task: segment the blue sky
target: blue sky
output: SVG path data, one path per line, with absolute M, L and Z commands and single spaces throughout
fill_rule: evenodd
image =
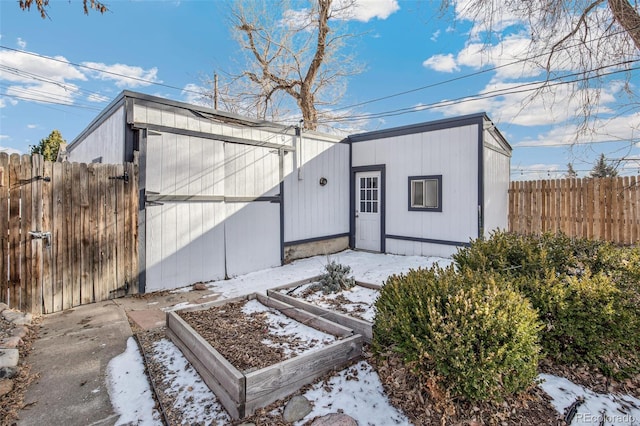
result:
M 348 24 L 353 31 L 364 34 L 353 48 L 358 61 L 366 66 L 364 72 L 350 79 L 341 106 L 346 107 L 380 98 L 386 99 L 357 107 L 357 114 L 376 114 L 360 124 L 362 131 L 374 130 L 485 111 L 513 146 L 512 179 L 530 179 L 562 176 L 568 162 L 583 176 L 602 152 L 609 158 L 628 158 L 618 169 L 623 174 L 640 174 L 640 107 L 623 100 L 623 84 L 610 76 L 601 95 L 603 107 L 597 134 L 583 135 L 572 150 L 568 144 L 574 141 L 575 128 L 569 117 L 578 107 L 570 97 L 566 85 L 557 86 L 553 93 L 555 103 L 552 108 L 547 97 L 524 104 L 526 93 L 510 93 L 495 97 L 482 96 L 474 101 L 454 102 L 442 108 L 429 107 L 445 100 L 455 100 L 503 89 L 511 92 L 523 82 L 540 81 L 540 70 L 520 64 L 491 70 L 495 66 L 509 64 L 522 53 L 527 40 L 526 29 L 518 22 L 509 21 L 489 49 L 478 51 L 478 25 L 466 17 L 460 7 L 443 16 L 438 11 L 438 1 L 357 0 L 359 7 Z M 239 56 L 238 47 L 232 38 L 225 19 L 226 6 L 222 0 L 143 1 L 107 0 L 110 10 L 103 15 L 93 12 L 85 17 L 80 0 L 51 0 L 50 19 L 41 19 L 37 11 L 21 11 L 16 0 L 0 0 L 0 150 L 26 152 L 54 129 L 59 129 L 66 140 L 71 141 L 120 91 L 127 89 L 183 101 L 193 101 L 193 94 L 182 89 L 201 86 L 203 76 L 230 70 Z M 634 71 L 631 89 L 638 92 L 633 83 L 640 83 L 640 71 Z M 405 108 L 402 114 L 392 115 L 383 113 Z

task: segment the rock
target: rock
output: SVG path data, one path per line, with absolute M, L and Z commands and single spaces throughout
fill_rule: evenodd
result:
M 255 423 L 243 423 L 239 425 L 237 426 L 256 426 Z
M 11 336 L 16 336 L 21 338 L 21 339 L 25 337 L 28 333 L 29 331 L 28 327 L 24 326 L 18 326 L 11 331 Z
M 311 403 L 305 397 L 301 396 L 295 396 L 286 404 L 283 415 L 284 422 L 292 423 L 302 419 L 311 412 L 312 408 Z
M 13 380 L 7 379 L 0 379 L 0 397 L 1 397 L 7 394 L 13 390 L 13 386 L 14 386 Z
M 13 337 L 6 338 L 1 341 L 0 342 L 0 348 L 16 348 L 19 346 L 23 344 L 23 343 L 22 339 L 18 336 L 11 336 Z
M 319 418 L 315 419 L 311 425 L 312 426 L 358 426 L 358 423 L 351 417 L 345 414 L 332 413 Z
M 207 287 L 204 283 L 200 282 L 199 283 L 195 283 L 193 286 L 193 290 L 199 291 L 203 291 L 207 290 Z
M 18 363 L 19 357 L 19 353 L 18 349 L 0 349 L 0 368 L 5 367 L 16 367 Z
M 11 379 L 15 377 L 18 373 L 18 369 L 13 367 L 4 367 L 0 368 L 0 379 Z
M 30 325 L 32 321 L 32 315 L 29 313 L 23 313 L 19 311 L 11 310 L 7 309 L 3 311 L 2 310 L 2 314 L 5 319 L 6 320 L 13 323 L 15 325 Z
M 3 303 L 0 303 L 0 313 L 9 308 L 7 304 Z

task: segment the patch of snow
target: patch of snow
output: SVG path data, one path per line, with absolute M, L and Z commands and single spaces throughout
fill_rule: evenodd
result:
M 325 382 L 317 383 L 303 395 L 313 404 L 313 410 L 303 419 L 295 424 L 301 425 L 315 417 L 337 412 L 341 410 L 346 414 L 357 420 L 359 425 L 389 426 L 394 425 L 411 425 L 408 418 L 389 403 L 377 374 L 371 365 L 364 361 L 360 362 L 341 371 Z
M 341 306 L 348 312 L 358 312 L 357 316 L 369 322 L 373 322 L 375 314 L 374 304 L 379 295 L 379 291 L 374 289 L 356 285 L 350 289 L 334 293 L 325 294 L 321 291 L 317 291 L 304 297 L 305 301 L 327 309 L 336 310 L 327 300 L 333 300 L 341 295 L 351 303 L 342 303 Z M 314 284 L 314 283 L 303 286 L 290 294 L 299 298 L 303 294 L 305 289 Z
M 564 414 L 565 410 L 569 407 L 579 398 L 584 398 L 584 402 L 578 406 L 571 425 L 629 425 L 640 426 L 640 400 L 627 395 L 599 394 L 574 383 L 567 379 L 549 374 L 540 374 L 539 379 L 543 380 L 540 386 L 552 399 L 551 403 L 559 413 Z
M 171 306 L 163 308 L 160 309 L 165 312 L 170 312 L 182 309 L 198 306 L 198 305 L 190 303 L 191 302 L 182 302 Z
M 264 305 L 254 298 L 246 303 L 242 309 L 243 313 L 247 314 L 264 312 L 267 316 L 266 319 L 269 325 L 269 333 L 274 335 L 281 336 L 297 337 L 303 342 L 307 343 L 306 347 L 296 346 L 293 349 L 265 338 L 263 343 L 272 347 L 283 347 L 286 356 L 292 353 L 300 354 L 314 346 L 313 342 L 319 342 L 324 345 L 330 344 L 336 340 L 335 336 L 321 331 L 301 323 L 288 317 L 279 311 Z
M 145 425 L 163 425 L 159 414 L 155 407 L 155 403 L 145 371 L 143 361 L 136 342 L 133 337 L 128 337 L 126 351 L 110 360 L 107 369 L 107 383 L 110 397 L 114 410 L 119 416 L 116 425 L 126 425 L 130 424 Z
M 162 339 L 154 344 L 155 351 L 152 356 L 154 360 L 165 365 L 165 377 L 164 381 L 170 388 L 165 392 L 176 399 L 172 408 L 181 412 L 183 420 L 186 424 L 231 424 L 231 419 L 214 394 L 203 381 L 200 376 L 183 355 L 179 348 L 167 339 Z
M 428 268 L 437 263 L 443 267 L 452 263 L 451 259 L 447 258 L 382 254 L 347 250 L 339 253 L 326 256 L 319 256 L 295 261 L 290 264 L 254 272 L 227 280 L 214 281 L 207 284 L 210 289 L 220 294 L 222 298 L 228 298 L 247 295 L 256 292 L 264 293 L 269 289 L 322 274 L 326 265 L 332 260 L 351 267 L 353 276 L 359 281 L 375 284 L 383 284 L 390 275 L 408 272 L 411 269 Z

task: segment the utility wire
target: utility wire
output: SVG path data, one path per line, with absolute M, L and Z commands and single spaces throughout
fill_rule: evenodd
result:
M 42 55 L 34 52 L 30 52 L 1 45 L 0 48 L 11 51 L 44 59 L 74 66 L 114 76 L 144 83 L 151 85 L 155 85 L 176 90 L 200 95 L 200 92 L 178 87 L 147 79 L 126 75 L 89 66 Z

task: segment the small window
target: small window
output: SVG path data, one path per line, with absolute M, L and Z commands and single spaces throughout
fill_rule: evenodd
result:
M 442 175 L 434 175 L 432 176 L 417 176 L 409 177 L 409 210 L 422 211 L 433 211 L 442 212 Z

